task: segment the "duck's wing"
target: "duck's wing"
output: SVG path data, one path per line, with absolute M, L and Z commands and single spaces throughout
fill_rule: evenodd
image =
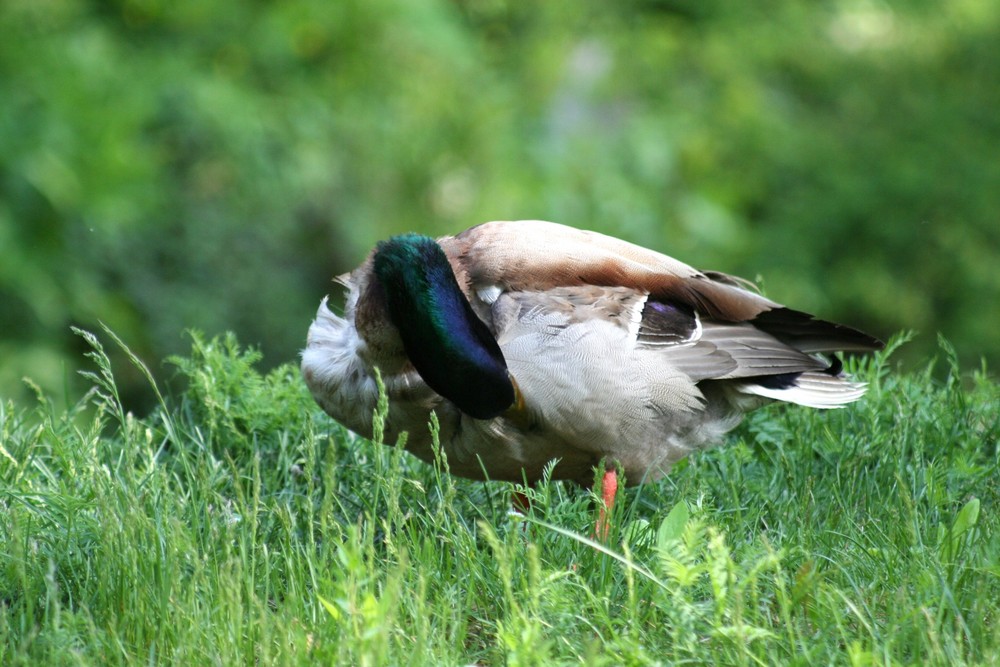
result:
M 550 428 L 585 440 L 589 437 L 580 425 L 590 423 L 590 414 L 609 414 L 629 428 L 642 421 L 662 417 L 685 425 L 685 415 L 706 411 L 718 416 L 727 412 L 705 406 L 711 395 L 740 410 L 760 405 L 759 399 L 745 401 L 734 397 L 750 395 L 821 408 L 841 407 L 861 397 L 865 387 L 842 376 L 840 361 L 820 359 L 788 345 L 748 323 L 720 323 L 701 319 L 692 308 L 652 300 L 645 293 L 628 288 L 582 285 L 544 290 L 503 291 L 492 306 L 495 329 L 511 372 Z M 723 389 L 721 394 L 708 385 Z
M 882 347 L 881 341 L 850 327 L 818 319 L 806 313 L 787 308 L 747 288 L 746 281 L 716 272 L 704 272 L 663 254 L 608 236 L 548 222 L 532 221 L 492 221 L 472 228 L 454 237 L 445 237 L 439 241 L 451 260 L 460 283 L 466 286 L 471 298 L 491 303 L 503 292 L 543 292 L 552 288 L 588 285 L 629 288 L 648 295 L 651 301 L 688 309 L 705 322 L 750 325 L 740 330 L 750 347 L 758 337 L 757 330 L 801 353 L 874 350 Z

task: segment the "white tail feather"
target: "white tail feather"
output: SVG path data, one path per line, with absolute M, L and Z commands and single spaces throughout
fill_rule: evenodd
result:
M 861 398 L 867 390 L 866 383 L 852 382 L 845 379 L 817 372 L 805 372 L 796 379 L 794 386 L 782 389 L 770 388 L 755 384 L 746 384 L 739 387 L 741 392 L 818 409 L 826 409 L 841 408 Z

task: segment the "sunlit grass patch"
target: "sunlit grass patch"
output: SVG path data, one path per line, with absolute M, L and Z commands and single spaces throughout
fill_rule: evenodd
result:
M 754 413 L 726 446 L 691 457 L 662 482 L 630 489 L 614 509 L 614 526 L 607 546 L 591 541 L 594 513 L 590 493 L 559 483 L 525 490 L 534 500 L 527 518 L 509 516 L 509 485 L 451 479 L 444 460 L 425 466 L 401 450 L 354 437 L 318 411 L 292 365 L 262 375 L 255 368 L 256 354 L 229 338 L 193 337 L 191 355 L 170 361 L 188 387 L 147 416 L 132 415 L 122 406 L 101 340 L 120 341 L 86 334 L 93 353 L 92 391 L 68 411 L 55 407 L 43 394 L 30 412 L 0 403 L 0 664 L 541 664 L 995 664 L 1000 661 L 1000 539 L 997 520 L 1000 387 L 983 372 L 962 376 L 945 346 L 946 374 L 890 372 L 885 357 L 856 363 L 853 370 L 872 383 L 868 398 L 846 410 L 823 412 L 778 406 Z

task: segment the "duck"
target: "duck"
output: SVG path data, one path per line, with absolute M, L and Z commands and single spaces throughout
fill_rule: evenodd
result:
M 866 385 L 845 375 L 840 354 L 882 349 L 881 340 L 848 326 L 820 319 L 765 298 L 750 281 L 716 271 L 701 271 L 659 252 L 610 236 L 544 220 L 491 221 L 441 239 L 410 232 L 379 242 L 359 267 L 336 279 L 347 290 L 342 315 L 337 315 L 324 297 L 309 328 L 301 363 L 302 377 L 319 406 L 337 422 L 370 439 L 382 382 L 388 403 L 383 440 L 392 443 L 405 431 L 407 451 L 428 463 L 436 459 L 429 422 L 435 412 L 439 443 L 451 474 L 472 479 L 534 484 L 546 477 L 601 487 L 602 511 L 612 505 L 621 477 L 628 486 L 658 480 L 688 454 L 719 443 L 747 412 L 776 401 L 822 410 L 842 408 L 864 396 Z

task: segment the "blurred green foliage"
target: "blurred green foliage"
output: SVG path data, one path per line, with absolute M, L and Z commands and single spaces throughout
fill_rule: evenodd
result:
M 905 327 L 923 334 L 908 352 L 920 356 L 942 330 L 968 363 L 1000 361 L 1000 5 L 992 0 L 683 1 L 411 0 L 301 0 L 230 2 L 207 0 L 3 0 L 0 20 L 0 394 L 17 396 L 23 374 L 52 390 L 71 384 L 82 355 L 69 326 L 105 322 L 148 360 L 186 349 L 183 330 L 234 331 L 273 364 L 293 359 L 331 277 L 356 265 L 376 240 L 404 229 L 446 234 L 489 219 L 542 218 L 615 234 L 697 265 L 762 279 L 772 298 L 885 335 Z

